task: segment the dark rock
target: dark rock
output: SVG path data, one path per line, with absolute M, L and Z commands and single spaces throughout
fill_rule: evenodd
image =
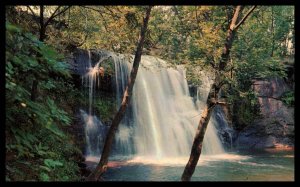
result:
M 285 83 L 283 79 L 277 78 L 272 79 L 255 81 L 253 86 L 254 90 L 258 95 L 258 100 L 260 107 L 261 116 L 254 120 L 252 124 L 248 125 L 247 127 L 240 131 L 237 139 L 235 145 L 239 148 L 255 148 L 259 149 L 276 147 L 277 145 L 281 145 L 294 146 L 294 108 L 286 106 L 280 99 L 280 98 L 285 92 L 290 90 L 290 87 Z
M 285 92 L 289 90 L 290 90 L 289 86 L 285 83 L 283 79 L 275 77 L 276 78 L 265 79 L 267 80 L 258 80 L 254 81 L 253 86 L 254 91 L 258 94 L 259 97 L 276 98 L 280 98 L 281 95 Z
M 92 171 L 86 168 L 82 168 L 80 169 L 81 175 L 82 176 L 84 177 L 82 178 L 87 177 L 90 175 L 91 172 Z
M 83 162 L 78 162 L 77 165 L 78 163 L 78 167 L 82 168 L 86 168 L 88 166 Z
M 235 130 L 234 129 L 230 127 L 228 119 L 228 117 L 226 117 L 226 113 L 224 113 L 224 111 L 222 107 L 218 105 L 219 106 L 216 106 L 212 115 L 212 117 L 216 122 L 215 124 L 217 131 L 219 137 L 225 150 L 231 150 L 233 145 L 234 140 L 237 138 L 237 134 Z
M 193 84 L 189 84 L 191 85 L 188 85 L 190 95 L 193 99 L 195 103 L 197 99 L 197 94 L 198 86 Z
M 103 68 L 104 72 L 101 76 L 97 77 L 100 79 L 97 79 L 95 85 L 99 85 L 95 87 L 95 89 L 109 94 L 113 94 L 113 77 L 112 75 L 114 72 L 111 65 L 111 61 L 109 61 L 110 57 L 107 52 L 108 51 L 100 50 L 95 50 L 91 49 L 90 52 L 87 50 L 77 48 L 77 49 L 73 51 L 72 57 L 69 57 L 67 61 L 71 68 L 70 67 L 72 74 L 73 81 L 77 88 L 81 88 L 82 86 L 82 76 L 86 74 L 89 66 L 90 62 L 93 67 L 101 60 L 103 60 L 100 64 L 99 68 Z

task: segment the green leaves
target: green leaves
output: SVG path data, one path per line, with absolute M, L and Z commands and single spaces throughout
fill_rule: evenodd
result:
M 49 174 L 47 174 L 43 172 L 42 172 L 39 177 L 40 177 L 40 180 L 43 181 L 50 181 L 50 177 L 47 175 Z
M 50 159 L 44 159 L 44 164 L 48 167 L 54 169 L 58 166 L 60 167 L 63 166 L 63 163 L 59 162 L 61 161 Z
M 55 153 L 48 151 L 48 146 L 43 146 L 39 142 L 41 137 L 37 138 L 35 134 L 39 131 L 48 131 L 49 135 L 60 139 L 66 138 L 65 133 L 61 130 L 62 126 L 70 126 L 71 120 L 66 112 L 57 106 L 53 99 L 46 95 L 50 95 L 52 89 L 65 89 L 62 87 L 56 88 L 57 80 L 69 76 L 68 65 L 60 60 L 64 59 L 51 47 L 40 41 L 32 34 L 24 31 L 8 22 L 6 22 L 6 32 L 10 36 L 6 38 L 7 49 L 6 47 L 6 70 L 5 74 L 6 82 L 5 86 L 6 92 L 6 121 L 8 126 L 11 130 L 14 140 L 7 148 L 13 151 L 16 151 L 19 158 L 26 157 L 33 157 L 54 156 Z M 33 79 L 40 79 L 44 76 L 45 80 L 39 80 L 39 91 L 44 94 L 45 99 L 34 101 L 30 99 L 31 88 Z M 55 79 L 51 78 L 49 74 L 55 74 Z
M 59 121 L 61 125 L 66 126 L 70 125 L 71 121 L 69 117 L 65 111 L 59 109 L 54 102 L 55 101 L 49 98 L 47 98 L 47 104 L 49 109 L 51 113 L 51 118 L 57 121 L 57 122 Z
M 18 27 L 14 25 L 7 21 L 6 24 L 6 29 L 10 32 L 14 32 L 12 33 L 17 32 L 21 32 L 21 29 Z
M 50 121 L 49 120 L 45 126 L 46 130 L 47 129 L 51 132 L 60 137 L 64 137 L 65 136 L 63 132 L 53 123 Z
M 23 20 L 17 20 L 18 27 L 6 21 L 5 85 L 6 135 L 6 152 L 10 157 L 5 164 L 11 168 L 6 176 L 8 180 L 27 180 L 56 181 L 78 180 L 79 175 L 78 166 L 74 160 L 73 155 L 79 153 L 73 142 L 73 137 L 68 135 L 65 129 L 72 123 L 70 116 L 66 111 L 72 111 L 68 108 L 72 108 L 77 101 L 72 94 L 77 93 L 72 82 L 67 78 L 70 78 L 69 66 L 64 60 L 64 56 L 58 53 L 54 48 L 49 45 L 49 40 L 45 43 L 40 41 L 36 36 L 27 30 L 35 31 L 36 27 L 32 25 L 24 29 Z M 34 101 L 31 100 L 31 91 L 33 80 L 38 80 L 38 98 Z M 6 19 L 14 21 L 18 19 L 18 15 L 12 19 Z M 24 170 L 26 172 L 16 172 Z M 23 165 L 19 168 L 21 162 Z M 31 172 L 27 172 L 29 168 Z
M 46 145 L 45 147 L 43 146 L 42 145 L 40 141 L 38 145 L 34 145 L 35 151 L 36 151 L 38 155 L 43 156 L 48 154 L 47 151 L 49 149 Z
M 44 159 L 43 163 L 45 164 L 41 166 L 38 167 L 41 169 L 45 171 L 50 172 L 54 169 L 58 167 L 62 167 L 63 165 L 63 163 L 57 160 L 49 159 Z M 39 177 L 40 177 L 41 182 L 42 181 L 50 181 L 50 177 L 47 173 L 43 172 L 41 172 Z
M 52 70 L 60 75 L 64 76 L 68 78 L 72 77 L 71 76 L 69 72 L 70 71 L 65 71 L 70 69 L 70 65 L 64 62 L 57 61 L 54 65 L 53 63 Z
M 17 149 L 19 152 L 18 158 L 19 157 L 23 156 L 34 157 L 33 153 L 32 152 L 33 148 L 33 144 L 37 141 L 37 138 L 31 134 L 22 130 L 17 128 L 12 128 L 11 126 L 11 130 L 17 142 L 17 144 L 9 147 L 11 149 Z
M 287 92 L 286 92 L 281 96 L 281 100 L 288 106 L 293 107 L 295 102 L 295 100 L 294 91 L 289 91 Z

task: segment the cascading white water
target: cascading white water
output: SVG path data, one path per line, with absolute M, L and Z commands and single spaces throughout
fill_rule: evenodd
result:
M 96 84 L 98 81 L 98 87 L 99 85 L 99 77 L 100 73 L 99 68 L 100 63 L 108 57 L 104 58 L 102 58 L 96 63 L 94 67 L 92 65 L 91 58 L 91 54 L 89 50 L 88 53 L 88 63 L 83 63 L 83 67 L 81 67 L 82 79 L 82 84 L 89 88 L 89 109 L 87 114 L 84 110 L 80 110 L 80 113 L 83 121 L 85 125 L 85 130 L 86 142 L 87 146 L 85 155 L 89 155 L 96 156 L 100 155 L 100 149 L 101 141 L 103 144 L 104 140 L 104 137 L 103 132 L 104 126 L 101 121 L 96 117 L 98 116 L 93 115 L 92 105 L 93 101 L 93 97 Z
M 204 154 L 218 154 L 223 153 L 225 152 L 223 148 L 219 138 L 217 135 L 216 124 L 217 122 L 214 116 L 215 115 L 212 115 L 209 123 L 207 128 L 203 144 L 203 150 Z M 210 88 L 213 83 L 212 77 L 211 79 L 208 74 L 207 76 L 204 72 L 200 72 L 201 78 L 201 86 L 199 86 L 197 90 L 197 94 L 196 107 L 198 111 L 202 112 L 202 109 L 205 107 Z M 200 118 L 197 119 L 200 120 Z
M 160 59 L 150 56 L 142 56 L 141 65 L 139 69 L 133 91 L 132 102 L 131 100 L 132 119 L 129 124 L 123 121 L 120 125 L 119 132 L 116 138 L 117 142 L 117 147 L 123 147 L 123 150 L 127 150 L 126 154 L 132 154 L 140 156 L 149 156 L 157 158 L 168 157 L 176 157 L 189 155 L 196 130 L 200 118 L 201 110 L 205 104 L 210 87 L 211 82 L 203 81 L 206 86 L 200 90 L 202 97 L 198 97 L 197 105 L 200 109 L 197 109 L 190 96 L 187 82 L 185 78 L 185 71 L 183 67 L 173 68 L 168 68 L 166 62 Z M 127 80 L 132 64 L 125 61 L 115 56 L 114 58 L 115 66 L 115 72 L 117 92 L 117 97 L 120 102 L 123 92 L 127 83 Z M 204 154 L 216 154 L 223 153 L 224 151 L 218 138 L 216 132 L 214 125 L 214 119 L 212 119 L 208 127 L 204 141 Z
M 181 65 L 176 69 L 168 67 L 166 62 L 158 58 L 150 56 L 142 56 L 141 63 L 133 90 L 133 94 L 130 105 L 123 120 L 119 126 L 114 147 L 115 147 L 114 155 L 126 156 L 130 155 L 157 158 L 183 157 L 189 155 L 202 110 L 207 98 L 211 83 L 207 77 L 203 75 L 202 85 L 197 94 L 198 95 L 196 105 L 189 93 L 188 85 L 185 76 L 185 70 Z M 115 83 L 118 107 L 119 107 L 125 90 L 132 65 L 133 56 L 118 55 L 107 51 L 100 60 L 101 61 L 111 56 L 115 66 Z M 214 125 L 215 122 L 212 118 L 208 126 L 204 140 L 203 154 L 219 154 L 224 152 L 218 137 Z M 92 111 L 91 107 L 94 87 L 94 82 L 97 76 L 99 62 L 93 67 L 90 65 L 86 74 L 89 85 L 89 113 L 86 118 L 86 133 L 95 127 L 88 122 L 96 123 L 96 118 L 92 117 Z M 91 154 L 93 150 L 86 151 Z

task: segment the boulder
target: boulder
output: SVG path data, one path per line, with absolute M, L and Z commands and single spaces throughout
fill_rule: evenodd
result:
M 294 108 L 286 106 L 280 99 L 283 94 L 292 89 L 285 82 L 283 79 L 277 78 L 272 78 L 265 80 L 255 80 L 253 86 L 253 90 L 257 93 L 261 116 L 260 116 L 249 125 L 241 131 L 240 131 L 237 139 L 235 144 L 239 149 L 248 148 L 255 148 L 259 149 L 270 148 L 274 148 L 279 147 L 276 145 L 283 145 L 280 147 L 293 146 L 294 144 Z

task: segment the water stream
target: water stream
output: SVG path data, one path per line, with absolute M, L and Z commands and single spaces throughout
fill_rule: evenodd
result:
M 114 155 L 124 156 L 128 155 L 150 157 L 154 159 L 171 158 L 186 156 L 190 153 L 192 143 L 200 117 L 201 111 L 205 103 L 210 87 L 210 82 L 203 80 L 204 86 L 199 91 L 196 104 L 193 102 L 193 98 L 190 96 L 184 67 L 170 68 L 166 62 L 158 58 L 150 56 L 142 56 L 141 63 L 134 87 L 132 99 L 124 120 L 120 124 L 116 137 Z M 94 135 L 95 128 L 102 125 L 100 120 L 93 116 L 92 107 L 94 89 L 99 73 L 99 65 L 103 60 L 109 57 L 113 60 L 115 68 L 115 79 L 117 102 L 119 107 L 125 89 L 132 64 L 132 60 L 124 55 L 119 55 L 112 53 L 108 53 L 96 63 L 94 67 L 92 66 L 90 54 L 86 68 L 86 72 L 83 77 L 83 83 L 89 88 L 89 109 L 87 114 L 82 111 L 86 123 L 87 147 L 87 155 L 97 155 L 100 150 L 91 150 L 91 135 Z M 220 154 L 225 153 L 216 132 L 213 118 L 208 127 L 204 141 L 204 148 L 203 154 L 210 155 Z M 100 140 L 96 142 L 98 147 Z
M 193 140 L 202 110 L 205 104 L 212 81 L 210 77 L 203 73 L 201 85 L 198 89 L 196 102 L 190 95 L 184 67 L 180 66 L 176 68 L 169 67 L 168 63 L 161 59 L 151 56 L 142 56 L 141 62 L 134 87 L 132 99 L 124 118 L 119 126 L 115 139 L 109 165 L 112 169 L 105 174 L 108 180 L 179 180 L 184 167 L 188 160 Z M 211 118 L 205 135 L 202 155 L 197 168 L 193 180 L 260 180 L 259 176 L 254 173 L 258 170 L 267 168 L 265 172 L 270 172 L 274 169 L 289 173 L 285 176 L 293 177 L 291 165 L 293 158 L 283 158 L 284 166 L 270 163 L 268 159 L 260 158 L 255 155 L 230 152 L 226 153 L 221 143 L 217 129 L 220 120 L 226 121 L 223 114 L 218 109 Z M 88 52 L 88 58 L 83 60 L 79 68 L 82 73 L 82 82 L 89 91 L 89 106 L 87 111 L 81 110 L 81 115 L 84 122 L 87 143 L 85 155 L 88 162 L 96 164 L 99 160 L 107 129 L 98 117 L 93 114 L 92 104 L 95 87 L 99 81 L 99 66 L 108 59 L 113 61 L 115 72 L 115 87 L 117 106 L 119 108 L 127 83 L 129 74 L 132 66 L 133 56 L 129 56 L 102 51 L 98 62 L 91 62 L 91 54 Z M 250 173 L 247 179 L 243 167 L 248 169 Z M 270 180 L 276 179 L 276 175 L 270 175 Z M 230 142 L 233 138 L 229 133 Z

